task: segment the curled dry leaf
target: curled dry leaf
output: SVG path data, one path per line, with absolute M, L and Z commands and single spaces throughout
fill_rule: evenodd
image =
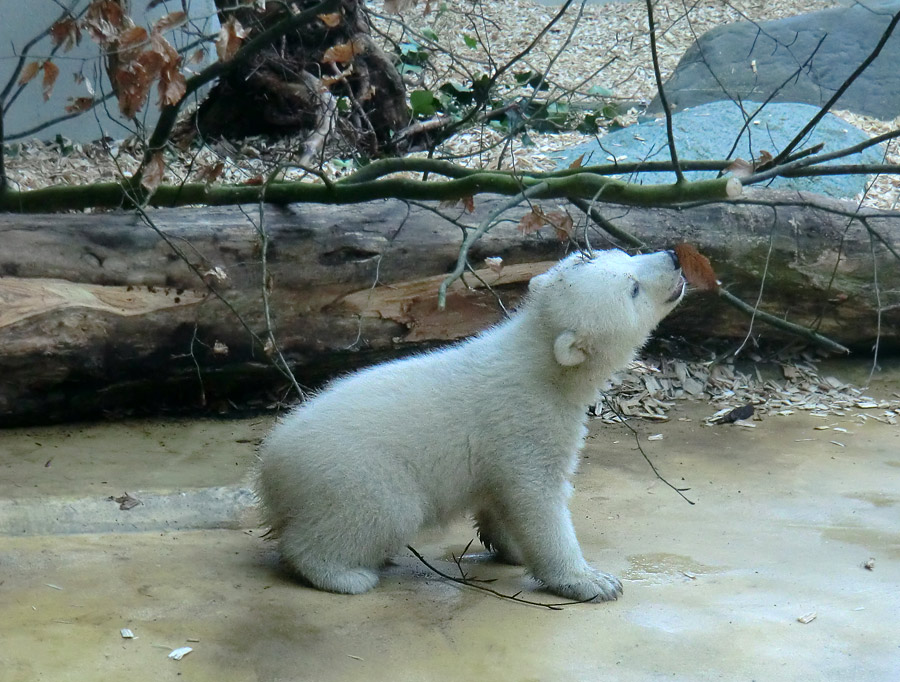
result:
M 574 222 L 571 216 L 564 210 L 558 210 L 547 213 L 545 217 L 547 221 L 554 229 L 557 237 L 559 241 L 566 241 L 572 237 L 574 233 Z
M 44 101 L 49 100 L 54 85 L 59 74 L 59 68 L 49 60 L 48 60 L 43 63 L 43 81 L 42 79 L 43 97 Z
M 342 17 L 341 12 L 334 12 L 336 13 L 320 14 L 316 17 L 321 20 L 326 26 L 330 28 L 334 28 L 340 25 Z
M 126 25 L 126 18 L 122 6 L 115 0 L 94 0 L 88 7 L 81 24 L 91 33 L 94 40 L 104 47 L 114 40 Z
M 176 11 L 168 14 L 157 21 L 151 29 L 153 33 L 162 33 L 184 24 L 187 20 L 187 14 L 183 11 Z
M 474 197 L 470 195 L 459 199 L 454 199 L 444 200 L 439 203 L 439 208 L 444 209 L 452 209 L 461 206 L 469 213 L 473 213 L 475 209 Z
M 579 168 L 582 166 L 585 154 L 583 153 L 569 165 L 568 169 L 574 169 Z
M 196 180 L 201 182 L 212 183 L 220 176 L 224 168 L 224 162 L 220 161 L 219 162 L 205 166 L 198 171 L 196 175 Z
M 347 42 L 334 45 L 328 48 L 324 53 L 322 59 L 322 63 L 346 63 L 352 61 L 353 57 L 358 54 L 362 54 L 365 50 L 365 45 L 363 41 L 355 39 Z
M 485 265 L 494 273 L 498 274 L 502 271 L 503 267 L 503 261 L 502 257 L 486 257 L 484 260 Z
M 140 53 L 140 49 L 146 44 L 149 36 L 147 32 L 143 27 L 137 26 L 133 26 L 120 33 L 117 43 L 118 57 L 123 61 L 128 61 L 133 59 Z
M 221 28 L 215 43 L 218 57 L 220 61 L 225 62 L 231 60 L 239 49 L 244 39 L 249 33 L 233 15 L 228 20 Z
M 17 85 L 21 86 L 26 84 L 34 78 L 41 69 L 42 63 L 38 61 L 34 61 L 27 64 L 22 70 L 19 80 L 17 81 Z
M 89 96 L 84 96 L 86 97 L 69 98 L 69 103 L 65 108 L 66 113 L 80 113 L 88 110 L 93 106 L 94 102 L 93 98 Z
M 81 42 L 81 31 L 75 19 L 71 17 L 67 17 L 55 23 L 51 26 L 50 31 L 51 40 L 55 46 L 62 46 L 66 53 Z
M 154 192 L 162 180 L 165 168 L 162 150 L 154 153 L 144 168 L 141 178 L 141 185 L 150 192 Z
M 719 282 L 709 260 L 704 256 L 692 245 L 685 243 L 675 245 L 674 250 L 680 263 L 684 276 L 690 285 L 701 290 L 713 291 L 719 289 Z
M 521 233 L 526 235 L 538 231 L 545 225 L 547 221 L 542 209 L 538 206 L 534 205 L 529 213 L 525 214 L 521 219 L 518 225 L 518 229 Z

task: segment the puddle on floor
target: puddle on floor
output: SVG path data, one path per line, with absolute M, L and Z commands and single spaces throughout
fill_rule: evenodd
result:
M 837 541 L 862 547 L 865 551 L 861 553 L 861 564 L 870 556 L 877 558 L 887 558 L 896 559 L 900 558 L 900 534 L 847 525 L 824 528 L 821 533 L 824 539 Z
M 878 508 L 890 507 L 897 504 L 898 498 L 894 496 L 879 492 L 870 492 L 866 493 L 853 493 L 845 494 L 844 497 L 861 501 L 867 502 Z
M 652 553 L 628 556 L 630 567 L 620 576 L 627 580 L 635 580 L 648 581 L 657 583 L 670 582 L 674 580 L 689 580 L 698 575 L 722 572 L 724 569 L 703 564 L 687 556 L 668 553 Z

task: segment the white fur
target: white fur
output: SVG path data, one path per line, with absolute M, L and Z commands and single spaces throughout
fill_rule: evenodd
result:
M 666 252 L 631 257 L 620 251 L 605 251 L 590 258 L 576 253 L 531 281 L 526 302 L 512 318 L 474 338 L 446 349 L 379 365 L 338 380 L 277 424 L 262 446 L 256 485 L 264 518 L 279 541 L 282 556 L 298 574 L 320 589 L 349 593 L 365 592 L 377 583 L 379 566 L 413 539 L 419 529 L 467 512 L 474 513 L 482 541 L 504 560 L 523 564 L 551 591 L 573 600 L 614 600 L 622 589 L 617 578 L 590 567 L 581 554 L 567 506 L 579 450 L 586 434 L 586 408 L 610 374 L 626 365 L 660 320 L 678 304 L 685 286 L 673 254 Z

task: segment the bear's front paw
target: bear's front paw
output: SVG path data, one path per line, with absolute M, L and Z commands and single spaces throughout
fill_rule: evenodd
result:
M 559 581 L 544 581 L 546 588 L 551 592 L 575 601 L 606 601 L 615 600 L 624 592 L 620 580 L 614 576 L 589 567 L 588 572 L 566 578 Z

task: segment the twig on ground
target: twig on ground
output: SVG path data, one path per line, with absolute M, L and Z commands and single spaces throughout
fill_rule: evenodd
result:
M 679 488 L 675 486 L 662 476 L 652 461 L 645 452 L 640 442 L 640 436 L 638 432 L 614 407 L 605 394 L 602 394 L 603 401 L 607 406 L 632 433 L 639 451 L 650 467 L 653 472 L 659 480 L 676 492 L 676 493 L 692 506 L 696 503 L 688 498 L 683 494 L 691 488 Z
M 526 605 L 539 607 L 559 611 L 565 606 L 575 605 L 585 603 L 584 601 L 572 601 L 556 603 L 547 603 L 530 600 L 520 597 L 521 592 L 509 595 L 474 581 L 463 573 L 463 577 L 455 577 L 440 570 L 426 560 L 423 555 L 410 545 L 407 545 L 407 549 L 414 554 L 419 561 L 429 569 L 444 579 L 490 594 L 499 598 Z

